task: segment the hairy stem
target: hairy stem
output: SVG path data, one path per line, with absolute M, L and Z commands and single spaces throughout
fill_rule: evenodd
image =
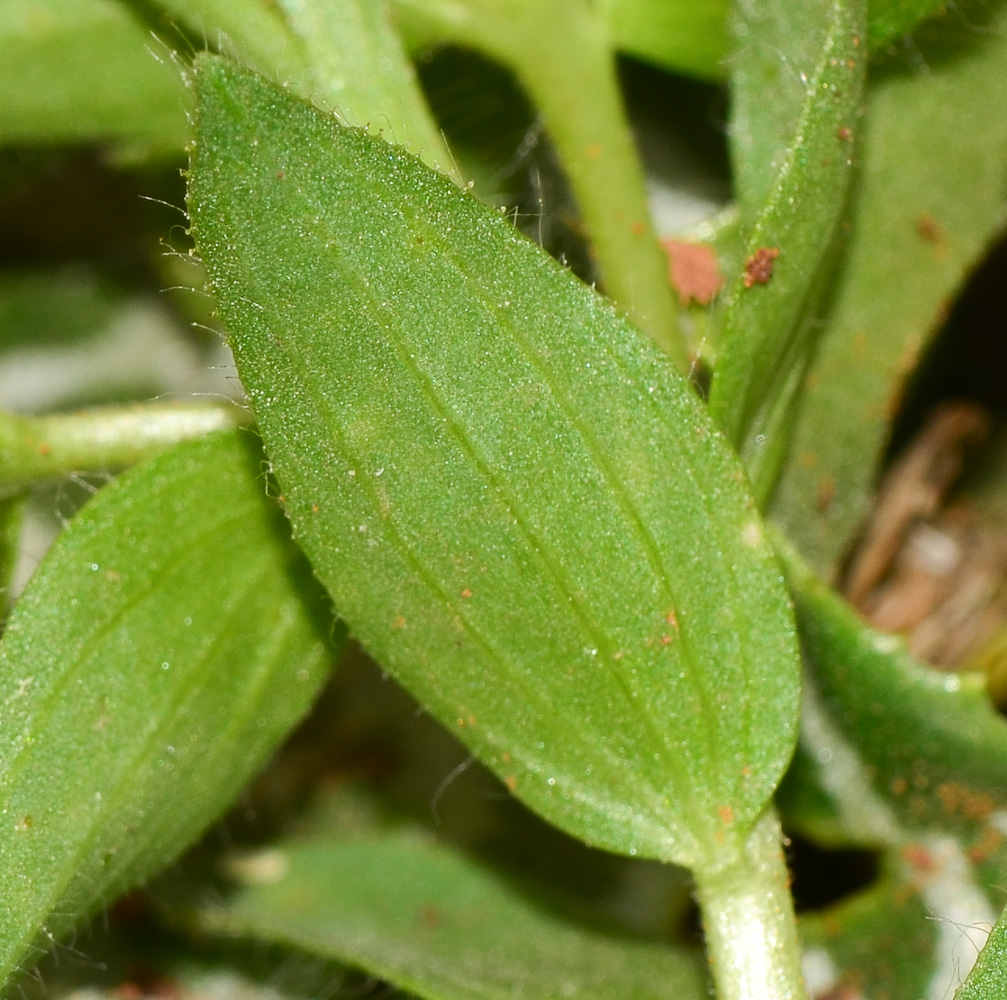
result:
M 90 409 L 78 413 L 28 417 L 0 411 L 0 496 L 15 492 L 31 483 L 74 472 L 123 468 L 183 440 L 221 429 L 231 428 L 250 422 L 249 414 L 230 403 L 201 401 L 178 403 L 157 403 Z
M 806 997 L 801 968 L 801 953 L 788 883 L 788 873 L 783 855 L 779 822 L 771 806 L 757 824 L 734 860 L 711 871 L 696 872 L 696 891 L 703 917 L 708 953 L 718 1000 L 802 1000 Z

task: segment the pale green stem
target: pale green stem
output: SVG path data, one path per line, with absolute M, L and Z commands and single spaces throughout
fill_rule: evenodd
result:
M 120 469 L 181 441 L 216 430 L 236 427 L 250 422 L 249 414 L 232 404 L 220 402 L 138 404 L 131 406 L 99 408 L 68 414 L 28 417 L 0 411 L 0 496 L 12 493 L 34 482 L 74 472 Z
M 779 821 L 771 806 L 757 824 L 734 859 L 709 871 L 695 872 L 697 897 L 702 914 L 709 959 L 718 1000 L 805 1000 L 800 949 L 789 886 L 789 878 L 783 854 Z

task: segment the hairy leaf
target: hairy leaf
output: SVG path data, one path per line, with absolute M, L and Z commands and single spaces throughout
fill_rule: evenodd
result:
M 861 167 L 851 208 L 849 239 L 819 352 L 807 380 L 797 412 L 793 446 L 771 509 L 775 519 L 821 574 L 833 574 L 867 509 L 879 458 L 907 376 L 946 313 L 948 303 L 993 237 L 1007 224 L 1007 191 L 1003 183 L 1007 158 L 1007 5 L 998 3 L 970 14 L 977 28 L 943 29 L 940 41 L 920 47 L 927 73 L 915 66 L 887 65 L 874 74 L 867 92 Z
M 955 1000 L 1001 1000 L 1007 993 L 1007 913 L 1002 913 L 994 927 L 976 963 L 968 977 L 955 995 Z
M 191 842 L 219 814 L 310 704 L 332 661 L 324 599 L 310 583 L 274 506 L 265 496 L 254 440 L 233 432 L 186 443 L 137 466 L 98 493 L 57 539 L 16 607 L 0 646 L 0 942 L 0 980 L 31 954 L 31 945 L 58 937 L 96 907 L 151 875 Z
M 819 753 L 820 783 L 849 808 L 858 808 L 855 824 L 877 842 L 898 842 L 907 830 L 941 829 L 956 832 L 978 860 L 1000 847 L 1007 820 L 1007 721 L 994 710 L 980 676 L 944 674 L 920 664 L 909 655 L 902 639 L 879 632 L 861 622 L 850 607 L 815 578 L 800 560 L 782 544 L 810 672 L 805 699 L 806 723 L 802 733 Z
M 615 990 L 628 1000 L 652 1000 L 659 995 L 698 1000 L 708 993 L 700 964 L 683 950 L 589 930 L 552 914 L 516 888 L 458 854 L 405 834 L 382 834 L 361 842 L 333 840 L 278 846 L 260 860 L 280 877 L 241 889 L 222 906 L 206 908 L 196 916 L 201 929 L 286 944 L 358 967 L 426 1000 L 508 1000 L 516 996 L 554 1000 L 575 995 L 580 1000 L 604 1000 Z
M 817 337 L 816 311 L 836 253 L 835 238 L 851 180 L 866 57 L 862 40 L 866 15 L 863 0 L 786 6 L 793 14 L 749 25 L 734 91 L 742 109 L 733 131 L 742 153 L 736 157 L 743 214 L 758 212 L 746 237 L 746 261 L 729 288 L 709 406 L 741 453 L 760 502 L 767 502 L 787 449 L 792 409 Z M 752 68 L 743 55 L 749 46 L 758 52 L 774 45 L 782 26 L 790 26 L 810 47 L 807 72 L 787 62 L 784 79 L 763 76 L 761 59 Z M 779 131 L 786 132 L 786 145 L 780 145 Z M 780 59 L 775 53 L 769 63 L 775 67 Z M 745 151 L 745 137 L 754 147 Z
M 598 297 L 492 212 L 405 153 L 336 123 L 253 75 L 213 58 L 197 64 L 197 140 L 190 178 L 190 207 L 198 249 L 206 262 L 295 532 L 347 621 L 369 650 L 490 765 L 513 792 L 555 823 L 596 846 L 697 865 L 732 849 L 761 812 L 793 747 L 797 676 L 789 608 L 737 462 L 687 386 L 665 359 Z

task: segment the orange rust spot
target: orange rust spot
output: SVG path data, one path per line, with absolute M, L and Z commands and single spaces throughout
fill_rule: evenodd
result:
M 660 642 L 662 646 L 666 646 L 671 644 L 673 638 L 669 635 L 665 634 L 661 636 Z
M 723 805 L 718 808 L 718 813 L 722 823 L 726 826 L 734 823 L 734 815 L 732 807 L 728 805 Z
M 849 59 L 846 63 L 847 68 L 851 69 L 855 68 L 857 64 L 855 60 Z
M 857 48 L 861 45 L 861 38 L 858 36 L 854 36 L 852 40 L 854 47 Z
M 510 753 L 504 753 L 500 756 L 503 763 L 509 763 L 512 759 Z
M 922 872 L 931 872 L 938 866 L 930 850 L 919 844 L 907 844 L 902 851 L 902 859 L 910 866 Z
M 944 230 L 931 215 L 924 213 L 917 218 L 915 225 L 916 231 L 919 237 L 926 242 L 934 244 L 940 244 L 945 242 L 946 238 L 946 234 Z
M 741 776 L 746 779 L 751 776 L 752 770 L 750 766 L 746 765 L 741 768 Z
M 39 444 L 37 451 L 40 456 L 46 457 L 51 453 L 52 449 L 50 444 L 46 442 L 43 442 Z
M 312 513 L 318 513 L 320 509 L 318 505 L 316 504 L 312 504 L 311 509 Z
M 806 451 L 800 454 L 799 459 L 800 466 L 811 469 L 817 465 L 818 459 L 814 453 Z
M 992 826 L 986 826 L 978 840 L 969 848 L 967 853 L 970 860 L 976 864 L 980 864 L 988 860 L 1001 847 L 1004 838 L 1000 831 Z
M 835 499 L 837 491 L 837 487 L 835 479 L 829 475 L 825 475 L 819 482 L 816 500 L 818 511 L 823 514 L 827 513 Z
M 634 221 L 630 227 L 632 234 L 638 236 L 644 235 L 646 231 L 646 225 L 641 221 Z
M 966 818 L 972 820 L 984 820 L 993 812 L 995 803 L 990 795 L 978 792 L 956 783 L 944 783 L 937 788 L 937 795 L 947 813 L 952 814 L 960 813 Z
M 443 916 L 441 910 L 437 907 L 433 905 L 426 905 L 419 908 L 417 912 L 417 923 L 422 927 L 429 930 L 436 929 L 442 922 Z
M 585 156 L 589 159 L 593 160 L 598 158 L 602 155 L 603 149 L 602 145 L 599 143 L 592 143 L 585 148 Z
M 846 142 L 852 140 L 852 131 L 849 127 L 843 126 L 838 128 L 836 133 L 838 140 Z
M 674 609 L 670 609 L 665 617 L 665 621 L 670 625 L 677 630 L 679 627 L 677 617 Z
M 461 717 L 458 717 L 456 721 L 457 725 L 460 727 L 464 727 L 465 725 L 465 719 Z
M 506 786 L 510 792 L 514 792 L 516 788 L 516 778 L 513 776 L 507 776 L 505 779 Z
M 665 239 L 660 242 L 669 260 L 669 280 L 677 292 L 681 305 L 685 306 L 693 302 L 704 307 L 709 304 L 725 284 L 715 250 L 707 244 L 671 239 Z
M 393 626 L 396 629 L 402 629 L 406 627 L 407 623 L 406 619 L 402 615 L 398 615 L 394 621 Z
M 623 650 L 617 650 L 613 655 L 613 659 L 618 661 L 622 659 L 625 654 Z
M 470 714 L 466 720 L 469 726 L 473 726 L 476 724 L 476 720 L 475 716 Z
M 277 171 L 275 175 L 277 179 L 286 179 L 286 172 L 282 169 Z
M 749 288 L 756 284 L 768 284 L 774 272 L 775 262 L 780 255 L 779 248 L 760 247 L 746 260 L 744 277 L 743 281 L 744 287 Z
M 908 782 L 902 777 L 893 779 L 890 785 L 890 791 L 897 796 L 902 796 L 908 791 Z
M 462 599 L 467 599 L 472 596 L 472 592 L 470 588 L 465 588 L 460 595 Z

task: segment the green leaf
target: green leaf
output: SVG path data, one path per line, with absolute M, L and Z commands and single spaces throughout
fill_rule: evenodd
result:
M 785 558 L 810 674 L 806 684 L 802 740 L 811 740 L 820 763 L 819 783 L 849 810 L 849 823 L 879 844 L 904 840 L 906 831 L 937 829 L 955 832 L 977 859 L 996 848 L 1003 839 L 1007 798 L 1007 722 L 991 705 L 981 676 L 945 674 L 919 664 L 909 655 L 901 638 L 881 633 L 862 623 L 850 607 L 817 579 L 782 541 L 777 548 Z
M 967 978 L 955 995 L 955 1000 L 1000 1000 L 1007 995 L 1007 912 L 1001 914 L 990 935 L 975 965 Z
M 923 21 L 935 15 L 944 13 L 955 6 L 947 0 L 872 0 L 870 7 L 869 42 L 872 48 L 877 48 L 907 36 Z M 968 14 L 971 18 L 972 12 L 971 8 Z
M 728 0 L 611 0 L 605 5 L 607 18 L 614 45 L 622 51 L 654 63 L 667 69 L 705 79 L 718 79 L 722 74 L 722 64 L 728 54 Z
M 874 74 L 868 90 L 860 173 L 852 205 L 850 237 L 819 352 L 803 390 L 791 455 L 774 498 L 771 514 L 819 572 L 831 576 L 864 516 L 875 481 L 877 465 L 904 382 L 931 334 L 940 324 L 950 299 L 1007 219 L 1007 195 L 1003 182 L 1007 161 L 1007 6 L 997 2 L 978 23 L 982 31 L 945 28 L 940 41 L 921 49 L 929 70 L 888 65 Z
M 801 940 L 804 947 L 805 982 L 811 997 L 844 997 L 844 990 L 850 990 L 850 997 L 884 997 L 888 1000 L 913 1000 L 936 995 L 927 991 L 936 971 L 942 968 L 937 952 L 940 929 L 920 894 L 918 880 L 893 858 L 889 863 L 892 869 L 873 886 L 822 911 L 804 916 L 800 921 Z
M 24 516 L 25 498 L 22 496 L 0 497 L 0 619 L 6 619 L 11 603 L 11 587 L 17 567 L 17 560 Z
M 43 144 L 65 142 L 116 140 L 160 151 L 180 149 L 184 143 L 185 121 L 181 79 L 163 51 L 156 56 L 157 45 L 141 22 L 129 12 L 128 5 L 114 0 L 5 0 L 0 6 L 0 90 L 5 98 L 0 104 L 0 143 Z
M 730 284 L 709 406 L 741 453 L 759 502 L 767 502 L 787 449 L 793 407 L 820 328 L 815 318 L 830 266 L 836 258 L 835 238 L 853 171 L 853 147 L 857 132 L 866 58 L 862 46 L 866 9 L 862 0 L 786 6 L 793 15 L 749 24 L 740 53 L 734 93 L 740 106 L 735 122 L 739 193 L 744 217 L 760 206 L 751 232 L 746 235 L 746 264 Z M 770 50 L 769 65 L 775 69 L 780 61 L 774 41 L 786 25 L 811 48 L 802 58 L 815 61 L 804 74 L 800 63 L 785 62 L 786 79 L 765 73 L 766 49 Z M 781 131 L 787 137 L 779 163 L 773 155 L 781 146 Z M 746 60 L 748 50 L 759 54 L 759 59 Z
M 197 68 L 197 137 L 188 195 L 194 235 L 209 272 L 297 537 L 351 628 L 372 654 L 498 773 L 513 792 L 554 823 L 590 843 L 622 852 L 704 866 L 736 846 L 762 810 L 792 750 L 798 684 L 790 611 L 738 464 L 690 390 L 668 362 L 594 294 L 492 212 L 408 155 L 333 121 L 253 75 L 215 59 L 202 59 Z
M 342 120 L 387 132 L 389 140 L 409 145 L 433 166 L 450 173 L 453 161 L 427 108 L 412 67 L 389 20 L 384 0 L 233 0 L 155 0 L 164 9 L 203 37 L 218 39 L 218 45 L 249 66 L 338 114 Z
M 400 13 L 430 22 L 443 39 L 476 49 L 510 69 L 532 99 L 558 151 L 595 256 L 603 288 L 639 327 L 651 336 L 685 373 L 688 367 L 686 347 L 678 324 L 676 303 L 667 276 L 667 260 L 653 233 L 643 173 L 624 111 L 610 33 L 601 7 L 581 0 L 554 0 L 550 3 L 501 0 L 400 0 Z
M 328 670 L 333 652 L 325 640 L 325 603 L 309 583 L 274 506 L 266 500 L 254 446 L 234 432 L 186 443 L 134 468 L 97 494 L 57 540 L 17 604 L 0 646 L 0 897 L 0 981 L 27 958 L 33 945 L 62 935 L 82 917 L 149 876 L 179 853 L 220 813 L 307 708 Z
M 972 964 L 995 912 L 974 880 L 970 866 L 952 839 L 938 838 L 908 844 L 899 851 L 886 852 L 881 877 L 868 889 L 801 920 L 805 977 L 809 994 L 814 997 L 842 996 L 882 997 L 892 1000 L 919 1000 L 924 997 L 947 1000 Z
M 293 33 L 303 41 L 316 85 L 310 96 L 321 99 L 353 124 L 369 125 L 375 130 L 389 130 L 389 139 L 397 144 L 409 146 L 428 163 L 450 174 L 452 158 L 426 105 L 413 69 L 391 24 L 385 0 L 277 0 Z
M 281 845 L 260 858 L 260 867 L 280 877 L 241 889 L 225 903 L 196 914 L 201 930 L 283 943 L 358 967 L 426 1000 L 509 1000 L 515 996 L 553 1000 L 575 995 L 580 1000 L 608 1000 L 614 989 L 627 1000 L 649 1000 L 661 996 L 698 999 L 707 995 L 701 964 L 683 950 L 583 928 L 552 914 L 519 889 L 450 850 L 401 833 L 375 835 L 365 841 L 326 840 L 313 843 Z

